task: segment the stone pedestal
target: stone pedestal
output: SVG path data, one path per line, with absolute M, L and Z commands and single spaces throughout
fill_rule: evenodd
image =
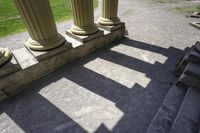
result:
M 120 24 L 120 20 L 117 16 L 118 8 L 118 0 L 103 0 L 102 11 L 102 16 L 98 19 L 98 23 L 105 26 L 114 26 L 118 24 Z
M 0 66 L 1 66 L 7 62 L 11 57 L 11 54 L 9 50 L 4 48 L 0 48 Z
M 26 45 L 31 49 L 33 50 L 40 51 L 52 49 L 57 47 L 61 45 L 66 41 L 64 37 L 58 33 L 55 22 L 53 16 L 49 1 L 47 0 L 14 0 L 19 11 L 31 37 L 25 44 Z
M 0 48 L 0 78 L 11 73 L 12 73 L 17 71 L 22 68 L 20 66 L 14 57 L 12 55 L 10 51 L 6 48 Z
M 98 29 L 96 25 L 94 23 L 94 13 L 93 0 L 71 0 L 71 4 L 73 15 L 74 24 L 71 29 L 71 32 L 74 34 L 78 35 L 82 35 L 84 36 L 93 34 L 98 31 Z

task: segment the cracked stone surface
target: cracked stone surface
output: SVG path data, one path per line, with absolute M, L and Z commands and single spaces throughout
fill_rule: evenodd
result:
M 176 79 L 173 74 L 176 65 L 185 53 L 184 49 L 194 44 L 199 38 L 200 30 L 194 28 L 189 25 L 189 22 L 198 20 L 194 18 L 187 18 L 182 14 L 174 13 L 168 10 L 168 5 L 150 3 L 143 0 L 120 0 L 119 16 L 126 24 L 130 37 L 115 43 L 67 66 L 60 69 L 48 76 L 27 86 L 23 92 L 5 101 L 0 104 L 0 131 L 3 133 L 62 133 L 105 133 L 109 132 L 118 133 L 144 133 L 148 127 L 159 108 L 170 88 Z M 7 46 L 11 49 L 16 49 L 23 46 L 22 42 L 28 37 L 27 33 L 22 33 L 12 36 L 0 39 L 0 46 Z M 62 33 L 71 26 L 72 22 L 70 21 L 58 24 L 58 30 Z M 97 8 L 95 17 L 98 17 L 100 13 L 100 8 Z

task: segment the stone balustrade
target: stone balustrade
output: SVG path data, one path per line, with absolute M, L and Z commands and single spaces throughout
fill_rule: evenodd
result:
M 73 21 L 74 23 L 71 29 L 66 29 L 66 35 L 62 35 L 58 32 L 54 18 L 49 1 L 50 0 L 14 0 L 17 8 L 27 28 L 30 38 L 24 43 L 25 47 L 17 50 L 11 51 L 5 48 L 0 48 L 0 100 L 4 99 L 19 91 L 17 89 L 32 82 L 33 81 L 39 79 L 44 76 L 62 66 L 78 58 L 80 58 L 95 50 L 112 42 L 120 39 L 124 37 L 125 31 L 125 26 L 123 22 L 122 24 L 117 16 L 118 6 L 118 0 L 103 0 L 102 9 L 102 14 L 99 18 L 96 24 L 94 18 L 94 13 L 93 0 L 71 0 L 71 4 L 73 16 Z M 12 84 L 8 83 L 11 82 Z

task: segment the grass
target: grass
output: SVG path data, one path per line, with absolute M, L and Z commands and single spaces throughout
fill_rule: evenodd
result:
M 187 2 L 185 5 L 181 5 L 174 7 L 172 8 L 174 9 L 170 9 L 170 10 L 181 13 L 186 13 L 190 14 L 194 12 L 200 12 L 200 4 L 198 3 L 199 4 L 193 3 L 194 4 L 190 3 L 189 5 Z M 151 2 L 158 3 L 173 3 L 184 2 L 185 1 L 186 2 L 186 0 L 182 1 L 184 0 L 151 0 Z
M 156 3 L 172 3 L 177 2 L 182 0 L 151 0 L 151 2 Z
M 194 5 L 179 7 L 181 6 L 175 7 L 175 11 L 177 11 L 183 13 L 189 13 L 190 14 L 194 12 L 200 12 L 200 4 L 196 4 L 198 5 Z
M 19 14 L 13 1 L 14 0 L 0 0 L 0 38 L 9 35 L 21 32 L 26 31 L 25 25 L 24 24 Z M 55 20 L 58 22 L 71 19 L 72 18 L 72 14 L 70 4 L 70 0 L 50 0 L 51 5 L 53 12 Z M 94 0 L 94 7 L 97 7 L 98 5 L 98 0 Z

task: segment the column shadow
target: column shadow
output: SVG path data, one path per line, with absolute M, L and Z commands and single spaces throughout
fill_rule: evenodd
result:
M 45 87 L 52 83 L 64 78 L 77 84 L 85 89 L 109 100 L 115 103 L 118 108 L 122 111 L 124 115 L 112 130 L 109 130 L 104 123 L 96 129 L 95 133 L 104 133 L 108 132 L 119 133 L 144 133 L 157 111 L 171 85 L 176 79 L 173 75 L 173 68 L 180 58 L 184 55 L 185 51 L 172 47 L 168 48 L 168 49 L 138 41 L 132 40 L 127 38 L 119 42 L 116 42 L 111 45 L 67 66 L 40 80 L 40 84 L 33 83 L 30 88 L 33 89 L 26 92 L 20 96 L 17 96 L 6 101 L 1 106 L 2 113 L 6 113 L 19 127 L 26 132 L 48 132 L 46 133 L 55 132 L 71 133 L 78 132 L 76 133 L 89 132 L 84 129 L 67 115 L 64 113 L 53 104 L 39 94 L 40 89 Z M 145 88 L 136 83 L 132 88 L 128 88 L 122 84 L 111 79 L 101 74 L 99 74 L 85 67 L 84 65 L 91 61 L 95 60 L 97 57 L 119 65 L 145 74 L 151 81 Z M 111 48 L 119 45 L 121 44 L 161 54 L 168 58 L 164 64 L 157 62 L 154 64 L 149 63 L 111 50 Z M 20 106 L 21 111 L 16 114 L 17 106 Z

